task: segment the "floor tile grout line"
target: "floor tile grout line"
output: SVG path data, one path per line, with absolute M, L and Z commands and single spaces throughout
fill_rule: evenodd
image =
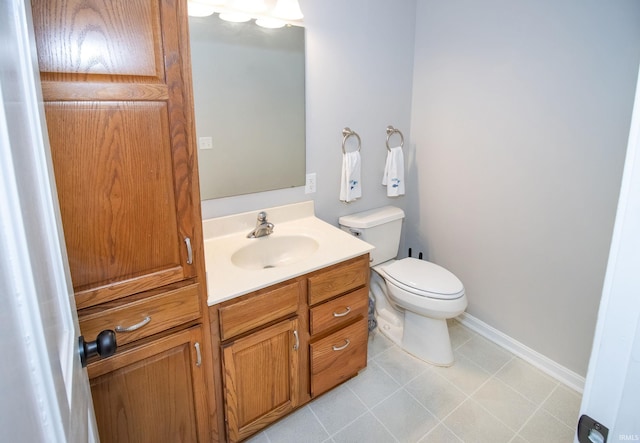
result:
M 490 374 L 489 378 L 483 382 L 474 390 L 469 394 L 465 394 L 466 398 L 462 401 L 444 417 L 443 417 L 441 421 L 444 426 L 458 438 L 463 441 L 465 441 L 445 424 L 445 420 L 450 416 L 464 404 L 468 402 L 472 402 L 482 408 L 487 413 L 503 425 L 514 434 L 511 439 L 512 439 L 517 435 L 517 431 L 515 431 L 502 420 L 491 412 L 476 400 L 471 397 L 475 394 L 494 378 L 498 372 L 516 357 L 514 355 L 498 369 L 494 372 L 490 373 L 483 368 L 470 358 L 465 356 L 466 359 L 476 366 Z
M 555 419 L 560 423 L 568 428 L 569 430 L 575 430 L 568 426 L 561 420 L 555 416 L 542 408 L 545 403 L 553 394 L 558 388 L 560 386 L 560 382 L 556 382 L 556 385 L 551 391 L 540 403 L 536 408 L 529 416 L 525 422 L 516 433 L 516 435 L 520 436 L 521 431 L 525 428 L 534 416 L 541 410 L 542 410 Z
M 368 413 L 372 415 L 387 431 L 394 439 L 394 440 L 399 441 L 396 437 L 378 418 L 369 406 L 360 398 L 356 392 L 352 390 L 350 386 L 346 386 L 358 399 L 365 407 L 365 411 L 359 415 L 347 424 L 341 428 L 336 431 L 335 433 L 331 434 L 327 431 L 331 439 L 354 423 L 358 420 L 363 417 Z M 398 392 L 403 388 L 400 387 L 390 395 L 381 401 L 372 406 L 375 407 Z
M 424 438 L 432 432 L 440 425 L 444 426 L 458 438 L 460 439 L 452 430 L 448 428 L 444 422 L 444 419 L 440 419 L 434 412 L 425 405 L 409 391 L 407 391 L 406 387 L 401 387 L 405 392 L 416 401 L 432 415 L 438 422 L 432 429 L 427 432 L 421 437 L 419 441 L 423 440 Z M 459 407 L 458 406 L 466 401 L 466 397 L 462 402 L 455 407 L 451 412 Z M 450 381 L 449 383 L 456 387 Z M 451 414 L 447 414 L 446 418 Z
M 327 429 L 322 421 L 317 415 L 311 406 L 311 403 L 307 404 L 307 405 L 311 413 L 312 414 L 328 436 L 329 439 L 332 439 L 333 436 L 332 435 Z

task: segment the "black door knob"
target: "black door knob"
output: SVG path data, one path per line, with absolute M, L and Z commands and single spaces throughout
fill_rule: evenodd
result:
M 83 336 L 79 336 L 79 353 L 82 367 L 86 367 L 88 359 L 93 356 L 98 355 L 101 357 L 108 357 L 114 354 L 117 348 L 116 335 L 113 330 L 104 330 L 98 334 L 97 339 L 91 342 L 86 342 Z

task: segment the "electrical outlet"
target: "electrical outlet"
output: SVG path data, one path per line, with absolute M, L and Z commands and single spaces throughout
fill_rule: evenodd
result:
M 212 137 L 199 137 L 199 148 L 202 150 L 208 150 L 213 149 Z
M 316 173 L 308 173 L 310 174 L 306 174 L 305 193 L 306 194 L 315 193 L 316 191 Z

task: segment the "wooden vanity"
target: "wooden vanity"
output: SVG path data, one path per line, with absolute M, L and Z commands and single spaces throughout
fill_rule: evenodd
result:
M 367 365 L 367 327 L 369 268 L 369 254 L 360 256 L 212 306 L 209 313 L 213 343 L 219 343 L 220 383 L 216 384 L 225 418 L 228 441 L 235 442 L 246 438 L 325 392 L 354 376 Z

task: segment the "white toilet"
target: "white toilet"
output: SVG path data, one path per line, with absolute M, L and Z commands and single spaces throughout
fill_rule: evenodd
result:
M 397 256 L 404 213 L 401 209 L 391 206 L 380 208 L 340 217 L 339 222 L 342 229 L 375 246 L 375 250 L 371 251 L 371 271 L 370 290 L 375 300 L 376 310 L 376 318 L 380 331 L 412 355 L 430 363 L 441 366 L 451 366 L 454 361 L 446 320 L 457 316 L 465 310 L 468 304 L 463 285 L 455 275 L 436 264 L 410 257 L 395 261 Z

